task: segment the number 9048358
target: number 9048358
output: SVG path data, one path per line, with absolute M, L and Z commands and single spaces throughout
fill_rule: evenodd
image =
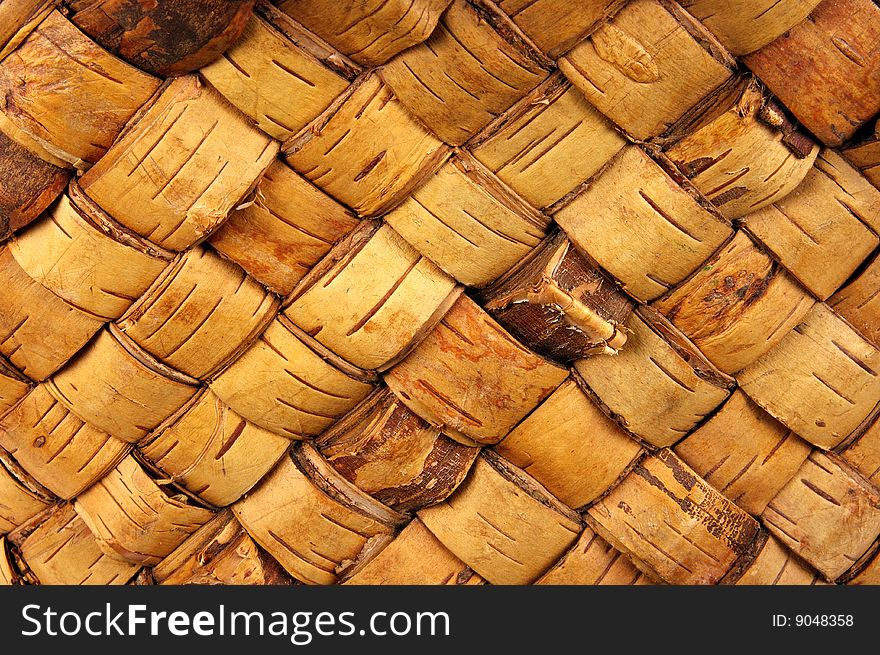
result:
M 852 627 L 854 624 L 854 616 L 850 614 L 802 614 L 791 615 L 777 614 L 773 616 L 772 623 L 772 627 Z

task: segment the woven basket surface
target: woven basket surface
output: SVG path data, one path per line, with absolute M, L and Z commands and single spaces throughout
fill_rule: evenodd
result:
M 870 0 L 30 0 L 0 0 L 0 583 L 13 584 L 870 584 L 880 580 L 880 126 L 880 5 Z

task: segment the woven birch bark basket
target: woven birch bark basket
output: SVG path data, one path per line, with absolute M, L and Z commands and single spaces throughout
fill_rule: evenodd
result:
M 0 0 L 0 584 L 871 584 L 880 582 L 880 129 L 880 6 L 870 0 L 222 0 Z

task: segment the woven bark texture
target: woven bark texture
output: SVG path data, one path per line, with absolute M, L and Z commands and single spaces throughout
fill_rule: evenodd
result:
M 880 126 L 880 5 L 868 0 L 0 0 L 0 584 L 880 584 Z

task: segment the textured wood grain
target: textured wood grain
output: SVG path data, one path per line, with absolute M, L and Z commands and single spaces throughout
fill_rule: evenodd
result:
M 2 493 L 3 503 L 0 507 L 0 533 L 4 534 L 12 530 L 51 505 L 53 498 L 51 494 L 40 486 L 6 451 L 0 448 L 0 489 Z
M 209 87 L 204 87 L 194 75 L 176 79 L 164 89 L 161 95 L 102 159 L 79 180 L 83 191 L 116 220 L 159 246 L 172 250 L 185 250 L 214 231 L 256 183 L 278 151 L 278 145 L 256 129 Z
M 611 546 L 590 528 L 586 527 L 575 544 L 550 570 L 537 580 L 535 584 L 548 585 L 640 585 L 655 584 L 655 580 L 649 575 L 635 567 L 630 558 Z
M 344 583 L 351 585 L 474 585 L 484 584 L 483 579 L 445 547 L 425 526 L 419 518 L 414 518 L 389 544 Z
M 178 75 L 195 70 L 217 57 L 240 37 L 254 4 L 254 0 L 164 0 L 160 3 L 148 0 L 66 0 L 70 20 L 98 43 L 141 69 L 162 76 Z
M 760 408 L 738 389 L 714 415 L 675 447 L 675 453 L 709 483 L 749 513 L 759 515 L 778 492 L 794 475 L 811 452 L 811 446 Z
M 72 504 L 63 504 L 52 509 L 19 546 L 25 562 L 40 583 L 48 585 L 125 585 L 138 572 L 139 565 L 114 558 L 105 553 L 85 522 L 77 515 Z
M 279 295 L 288 295 L 303 276 L 329 251 L 333 244 L 356 227 L 358 223 L 352 212 L 322 192 L 294 171 L 281 160 L 275 160 L 259 181 L 253 201 L 233 212 L 228 221 L 208 239 L 212 247 L 241 266 L 253 277 Z
M 464 0 L 454 0 L 427 41 L 399 54 L 382 69 L 380 74 L 403 104 L 442 140 L 453 145 L 461 145 L 548 76 L 543 60 L 521 40 L 506 39 L 504 33 L 511 28 L 503 24 L 507 19 L 486 5 L 469 3 Z
M 146 460 L 157 478 L 180 485 L 203 501 L 218 506 L 226 506 L 236 501 L 265 475 L 289 448 L 289 440 L 251 424 L 237 414 L 208 389 L 182 409 L 182 414 L 168 427 L 159 431 L 139 445 L 138 451 Z
M 727 398 L 734 381 L 716 369 L 678 330 L 649 309 L 639 308 L 625 325 L 630 332 L 626 347 L 614 358 L 586 358 L 575 363 L 576 372 L 588 389 L 602 404 L 607 412 L 629 431 L 651 445 L 661 447 L 673 444 L 683 437 Z
M 446 499 L 466 477 L 479 451 L 451 440 L 410 410 L 386 387 L 373 393 L 351 412 L 322 434 L 315 443 L 319 451 L 342 476 L 379 501 L 401 512 L 412 511 Z
M 16 585 L 21 583 L 21 577 L 13 563 L 11 555 L 9 551 L 5 537 L 0 537 L 0 586 L 9 586 Z
M 534 206 L 543 208 L 558 202 L 598 171 L 624 145 L 625 140 L 597 110 L 559 73 L 553 75 L 492 122 L 468 146 L 475 157 L 515 191 Z
M 218 514 L 189 537 L 174 551 L 152 569 L 153 578 L 158 584 L 169 585 L 193 584 L 210 585 L 286 585 L 292 582 L 278 562 L 261 549 L 227 510 Z
M 318 187 L 364 216 L 380 215 L 402 201 L 418 184 L 423 176 L 435 169 L 449 154 L 448 149 L 405 111 L 390 88 L 377 75 L 370 75 L 351 86 L 307 131 L 284 147 L 290 165 Z
M 493 281 L 522 259 L 540 243 L 546 229 L 547 220 L 492 177 L 479 163 L 469 156 L 460 154 L 439 169 L 401 205 L 385 217 L 386 221 L 413 246 L 459 282 L 471 286 L 483 286 Z
M 736 582 L 739 585 L 809 585 L 822 584 L 822 580 L 818 573 L 795 556 L 775 537 L 770 534 L 767 540 L 752 562 Z
M 713 364 L 726 373 L 734 373 L 754 361 L 782 340 L 791 329 L 800 322 L 814 301 L 786 271 L 757 248 L 744 232 L 738 231 L 732 240 L 712 256 L 697 273 L 652 305 L 691 339 Z
M 74 504 L 76 511 L 94 534 L 102 551 L 114 559 L 153 566 L 171 552 L 188 536 L 209 520 L 213 514 L 208 510 L 188 503 L 183 496 L 170 494 L 149 477 L 132 456 L 124 459 L 101 481 L 78 496 Z
M 210 385 L 213 392 L 246 420 L 289 439 L 299 439 L 319 434 L 369 394 L 373 387 L 358 371 L 329 353 L 307 335 L 284 319 L 277 319 L 260 335 L 257 341 Z
M 22 398 L 27 394 L 31 387 L 31 382 L 7 362 L 4 358 L 0 357 L 0 416 L 2 416 Z
M 21 43 L 60 2 L 60 0 L 6 0 L 0 8 L 0 61 L 18 47 Z
M 75 413 L 96 428 L 123 441 L 134 443 L 140 440 L 185 404 L 197 391 L 197 381 L 164 366 L 142 350 L 115 327 L 111 326 L 102 331 L 82 354 L 51 379 L 53 393 Z
M 34 389 L 28 396 L 0 421 L 0 443 L 33 478 L 60 498 L 71 499 L 102 478 L 129 452 L 129 445 L 100 431 L 81 420 L 54 394 L 52 384 L 42 384 Z
M 518 422 L 565 380 L 566 369 L 544 360 L 522 346 L 469 298 L 462 296 L 434 329 L 410 355 L 384 375 L 386 383 L 404 403 L 418 415 L 450 436 L 466 444 L 490 444 L 498 442 Z
M 682 0 L 681 5 L 713 32 L 732 54 L 742 56 L 759 49 L 779 37 L 805 19 L 822 0 L 760 0 L 756 2 L 740 3 L 723 0 Z
M 731 77 L 733 61 L 705 29 L 681 14 L 674 16 L 667 7 L 655 0 L 632 0 L 606 24 L 600 27 L 558 61 L 559 68 L 597 108 L 633 137 L 643 139 L 661 134 L 687 111 Z
M 62 168 L 45 161 L 9 136 L 0 128 L 0 164 L 5 172 L 0 182 L 0 243 L 13 232 L 23 227 L 40 215 L 63 190 L 71 174 Z
M 840 453 L 849 465 L 858 470 L 865 479 L 877 486 L 880 481 L 880 421 L 875 418 L 871 424 L 857 440 Z
M 4 284 L 0 286 L 0 352 L 22 373 L 37 381 L 45 379 L 67 362 L 102 326 L 102 320 L 79 310 L 67 303 L 26 274 L 14 258 L 8 247 L 4 246 L 0 250 L 0 270 Z
M 873 558 L 860 572 L 847 582 L 847 584 L 858 585 L 877 585 L 880 581 L 880 561 L 875 554 Z
M 292 576 L 308 584 L 333 584 L 364 548 L 369 550 L 390 540 L 394 527 L 403 517 L 372 500 L 338 475 L 321 480 L 324 492 L 315 485 L 320 482 L 306 476 L 301 468 L 291 458 L 285 457 L 257 488 L 233 506 L 234 514 L 252 537 L 281 563 Z M 333 469 L 325 462 L 321 470 L 312 470 L 311 475 L 332 475 Z M 314 451 L 305 454 L 306 461 L 317 465 L 321 457 Z
M 72 161 L 70 157 L 61 152 L 49 142 L 32 134 L 28 130 L 21 127 L 4 111 L 0 111 L 0 129 L 7 139 L 15 143 L 38 159 L 62 170 L 67 170 L 68 178 L 72 173 L 71 169 L 77 168 L 82 169 L 89 165 L 79 160 Z
M 9 246 L 10 252 L 22 269 L 32 278 L 74 307 L 107 320 L 118 318 L 156 279 L 168 265 L 168 253 L 158 256 L 115 240 L 96 227 L 95 222 L 101 220 L 100 216 L 90 215 L 88 206 L 78 207 L 67 195 L 63 195 L 47 215 L 16 236 Z
M 551 359 L 566 362 L 593 355 L 614 354 L 625 345 L 627 335 L 622 326 L 632 309 L 632 303 L 594 263 L 577 250 L 561 231 L 550 236 L 528 257 L 479 295 L 479 300 L 498 322 L 531 349 Z
M 855 430 L 880 401 L 880 351 L 855 332 L 825 304 L 817 303 L 796 327 L 772 350 L 737 375 L 741 387 L 754 401 L 799 435 L 822 449 L 834 448 Z
M 363 369 L 386 369 L 403 357 L 439 321 L 460 292 L 460 287 L 432 262 L 413 248 L 388 226 L 365 225 L 333 250 L 328 257 L 305 278 L 290 297 L 283 314 L 305 332 L 346 360 Z
M 681 187 L 640 148 L 630 145 L 616 157 L 605 171 L 571 202 L 553 216 L 574 243 L 618 279 L 629 294 L 642 301 L 654 299 L 679 283 L 702 264 L 732 233 L 732 229 L 709 205 L 690 190 Z
M 863 139 L 856 139 L 840 151 L 876 188 L 880 188 L 880 135 L 877 134 L 880 127 L 880 121 L 875 126 L 874 132 L 869 134 Z
M 880 497 L 877 490 L 837 458 L 815 451 L 791 480 L 762 513 L 763 522 L 781 542 L 815 567 L 830 581 L 845 573 L 872 544 L 880 532 Z
M 325 66 L 308 51 L 289 40 L 269 23 L 256 16 L 250 19 L 241 39 L 214 62 L 200 70 L 200 74 L 227 99 L 268 134 L 281 141 L 290 138 L 328 107 L 331 103 L 347 86 L 347 82 L 341 75 Z M 293 95 L 297 98 L 295 104 L 289 101 Z
M 792 111 L 799 121 L 828 146 L 837 147 L 852 136 L 860 126 L 880 111 L 880 88 L 876 83 L 880 62 L 877 54 L 880 47 L 880 7 L 870 0 L 842 0 L 820 3 L 809 17 L 769 44 L 745 58 L 745 62 L 781 101 Z
M 102 157 L 127 121 L 149 99 L 159 86 L 160 81 L 115 58 L 91 41 L 58 12 L 54 10 L 25 40 L 21 46 L 0 62 L 0 95 L 4 98 L 0 108 L 15 125 L 40 142 L 56 157 L 74 166 L 84 167 Z
M 525 474 L 495 456 L 483 455 L 475 464 L 470 476 L 455 495 L 438 505 L 420 511 L 418 516 L 431 532 L 454 554 L 492 584 L 525 584 L 533 581 L 548 569 L 576 539 L 581 529 L 579 517 L 550 496 Z
M 570 48 L 605 19 L 612 15 L 625 3 L 621 0 L 585 0 L 579 3 L 576 11 L 570 11 L 571 6 L 568 0 L 501 0 L 496 4 L 550 57 L 556 58 Z
M 282 0 L 277 3 L 279 8 L 354 60 L 364 65 L 380 65 L 396 54 L 426 39 L 433 31 L 441 15 L 451 0 L 368 0 L 357 3 L 327 3 L 320 0 Z
M 798 132 L 789 133 L 768 123 L 767 113 L 772 111 L 756 80 L 747 78 L 714 108 L 714 113 L 705 114 L 696 124 L 690 125 L 683 137 L 665 151 L 676 166 L 711 202 L 727 219 L 735 219 L 782 199 L 796 188 L 810 171 L 819 150 L 808 137 Z M 799 149 L 793 146 L 796 139 Z M 780 121 L 785 119 L 774 114 Z
M 824 300 L 843 284 L 877 246 L 880 240 L 867 226 L 880 227 L 880 192 L 873 187 L 835 151 L 824 150 L 802 183 L 791 193 L 767 207 L 744 218 L 741 224 L 773 252 L 777 259 L 815 295 Z
M 564 503 L 573 508 L 586 506 L 608 490 L 618 481 L 642 453 L 642 448 L 601 411 L 578 387 L 574 380 L 569 379 L 559 387 L 508 434 L 493 450 L 533 477 Z
M 846 209 L 852 214 L 876 232 L 880 232 L 880 192 L 874 187 L 836 151 L 826 149 L 816 161 L 815 166 L 822 174 L 837 185 L 834 196 L 841 208 Z
M 645 458 L 612 492 L 590 508 L 587 515 L 591 527 L 614 547 L 630 555 L 641 569 L 650 571 L 659 579 L 672 584 L 716 583 L 733 565 L 737 558 L 747 552 L 759 529 L 757 522 L 711 487 L 667 449 Z
M 0 584 L 352 584 L 880 584 L 880 175 L 878 57 L 880 6 L 872 0 L 359 0 L 0 0 L 0 540 Z
M 139 346 L 164 363 L 179 371 L 200 379 L 208 377 L 234 358 L 250 345 L 276 315 L 280 305 L 278 299 L 246 274 L 241 268 L 200 247 L 188 251 L 171 264 L 117 322 L 118 327 Z
M 880 345 L 880 259 L 876 257 L 845 286 L 832 296 L 828 304 L 863 336 L 870 340 L 876 345 Z

